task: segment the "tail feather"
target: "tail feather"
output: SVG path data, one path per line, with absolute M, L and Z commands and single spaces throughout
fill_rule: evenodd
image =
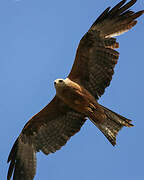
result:
M 99 129 L 106 137 L 113 146 L 117 145 L 116 144 L 116 137 L 118 133 L 122 128 L 124 126 L 128 127 L 132 127 L 133 125 L 131 124 L 131 120 L 127 119 L 124 117 L 112 111 L 107 108 L 104 108 L 106 107 L 100 105 L 100 106 L 103 110 L 105 115 L 105 118 L 101 120 L 93 119 L 95 118 L 91 119 L 90 119 Z

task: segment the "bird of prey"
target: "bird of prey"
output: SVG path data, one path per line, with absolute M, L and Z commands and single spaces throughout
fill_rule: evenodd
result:
M 15 142 L 9 155 L 8 160 L 10 164 L 7 176 L 7 180 L 10 180 L 13 174 L 13 180 L 33 180 L 36 172 L 36 152 L 42 151 L 46 155 L 53 153 L 61 148 L 73 135 L 77 133 L 85 122 L 88 117 L 92 123 L 99 128 L 99 130 L 103 133 L 113 146 L 116 144 L 116 135 L 123 126 L 129 127 L 133 126 L 130 120 L 116 113 L 101 105 L 96 101 L 103 95 L 106 87 L 110 85 L 110 82 L 114 73 L 114 68 L 118 60 L 119 54 L 115 49 L 120 46 L 114 37 L 124 33 L 131 29 L 137 23 L 136 19 L 144 13 L 144 11 L 135 12 L 128 9 L 137 2 L 136 0 L 132 0 L 127 3 L 123 0 L 110 10 L 109 6 L 96 20 L 80 41 L 73 66 L 69 74 L 66 79 L 57 79 L 53 82 L 56 90 L 56 94 L 52 101 L 38 113 L 35 115 L 27 122 L 19 136 Z

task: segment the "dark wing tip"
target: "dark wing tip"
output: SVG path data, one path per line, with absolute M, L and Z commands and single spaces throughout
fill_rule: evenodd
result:
M 16 140 L 12 148 L 8 157 L 7 163 L 9 163 L 10 161 L 10 163 L 7 176 L 7 180 L 10 180 L 15 166 L 15 162 L 17 151 L 17 141 L 19 140 Z
M 123 13 L 127 13 L 129 8 L 134 5 L 137 1 L 138 0 L 132 0 L 127 3 L 125 2 L 128 0 L 123 0 L 120 2 L 110 10 L 110 7 L 107 8 L 97 19 L 92 26 L 96 25 L 96 24 L 100 23 L 105 20 L 105 19 L 110 18 L 116 17 L 125 14 Z M 139 16 L 135 17 L 136 18 L 140 16 L 144 13 L 143 9 L 142 11 L 137 12 L 139 13 Z M 131 11 L 131 12 L 135 13 L 132 11 Z M 137 14 L 136 12 L 135 14 Z
M 8 163 L 15 157 L 17 150 L 17 143 L 18 139 L 17 139 L 14 144 L 12 148 L 8 157 L 7 163 Z
M 107 7 L 109 8 L 106 8 L 103 12 L 96 20 L 93 24 L 93 26 L 102 20 L 106 17 L 111 7 Z
M 93 29 L 91 30 L 96 30 L 100 31 L 102 36 L 108 38 L 121 35 L 129 30 L 134 26 L 135 26 L 137 22 L 136 19 L 141 16 L 144 12 L 144 10 L 139 11 L 135 13 L 134 11 L 129 10 L 129 8 L 135 4 L 137 0 L 132 0 L 128 2 L 125 5 L 126 0 L 123 0 L 115 6 L 114 6 L 110 11 L 108 7 L 98 18 L 93 24 L 91 28 Z
M 138 14 L 138 17 L 142 15 L 143 13 L 144 15 L 144 10 L 140 10 L 142 11 L 139 11 L 135 14 Z
M 23 142 L 24 137 L 22 140 L 21 136 L 25 137 L 24 136 L 22 133 L 17 140 L 15 142 L 9 155 L 7 162 L 10 163 L 7 175 L 7 180 L 10 180 L 13 174 L 13 179 L 16 180 L 22 180 L 20 179 L 27 180 L 32 180 L 35 174 L 36 170 L 36 163 L 35 150 L 31 144 L 30 145 L 27 138 L 25 142 Z
M 118 10 L 126 1 L 127 0 L 123 0 L 120 2 L 109 11 L 109 14 L 112 14 Z

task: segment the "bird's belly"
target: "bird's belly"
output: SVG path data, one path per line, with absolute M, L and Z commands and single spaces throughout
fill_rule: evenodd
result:
M 63 89 L 63 90 L 58 92 L 57 94 L 64 102 L 66 104 L 71 108 L 81 113 L 87 114 L 86 112 L 90 110 L 90 112 L 91 110 L 92 112 L 91 107 L 94 108 L 97 103 L 93 96 L 86 90 L 81 88 L 82 89 L 70 88 L 66 87 L 68 88 Z
M 84 114 L 88 114 L 85 112 L 87 112 L 89 107 L 90 107 L 90 104 L 94 104 L 94 102 L 91 102 L 91 101 L 88 97 L 83 94 L 82 95 L 80 94 L 72 94 L 69 96 L 65 96 L 64 102 L 70 107 L 76 111 Z
M 77 96 L 73 97 L 75 96 L 71 96 L 67 98 L 66 99 L 66 103 L 72 108 L 77 111 L 82 113 L 87 105 L 88 105 L 88 103 L 82 96 L 78 95 Z

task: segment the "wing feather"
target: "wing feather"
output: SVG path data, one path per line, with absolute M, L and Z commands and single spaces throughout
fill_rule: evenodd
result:
M 114 72 L 114 68 L 118 60 L 119 53 L 113 49 L 120 47 L 113 36 L 117 36 L 126 32 L 136 25 L 137 21 L 135 19 L 142 15 L 144 11 L 135 12 L 128 10 L 132 5 L 136 3 L 136 0 L 132 0 L 125 4 L 126 0 L 122 0 L 122 1 L 115 6 L 111 11 L 109 6 L 97 19 L 93 24 L 89 30 L 84 36 L 81 40 L 78 47 L 74 63 L 70 73 L 68 77 L 72 80 L 75 81 L 86 88 L 87 90 L 91 92 L 93 96 L 97 99 L 104 93 L 105 89 L 110 83 L 112 79 Z
M 59 98 L 55 97 L 46 107 L 37 114 L 26 124 L 21 133 L 14 144 L 12 149 L 8 158 L 8 162 L 10 162 L 9 170 L 8 171 L 7 180 L 10 180 L 13 173 L 13 180 L 32 180 L 36 172 L 36 152 L 41 151 L 46 154 L 52 153 L 59 149 L 66 144 L 66 143 L 70 138 L 72 136 L 79 131 L 81 127 L 84 123 L 86 119 L 83 115 L 79 113 L 74 111 L 62 102 Z

